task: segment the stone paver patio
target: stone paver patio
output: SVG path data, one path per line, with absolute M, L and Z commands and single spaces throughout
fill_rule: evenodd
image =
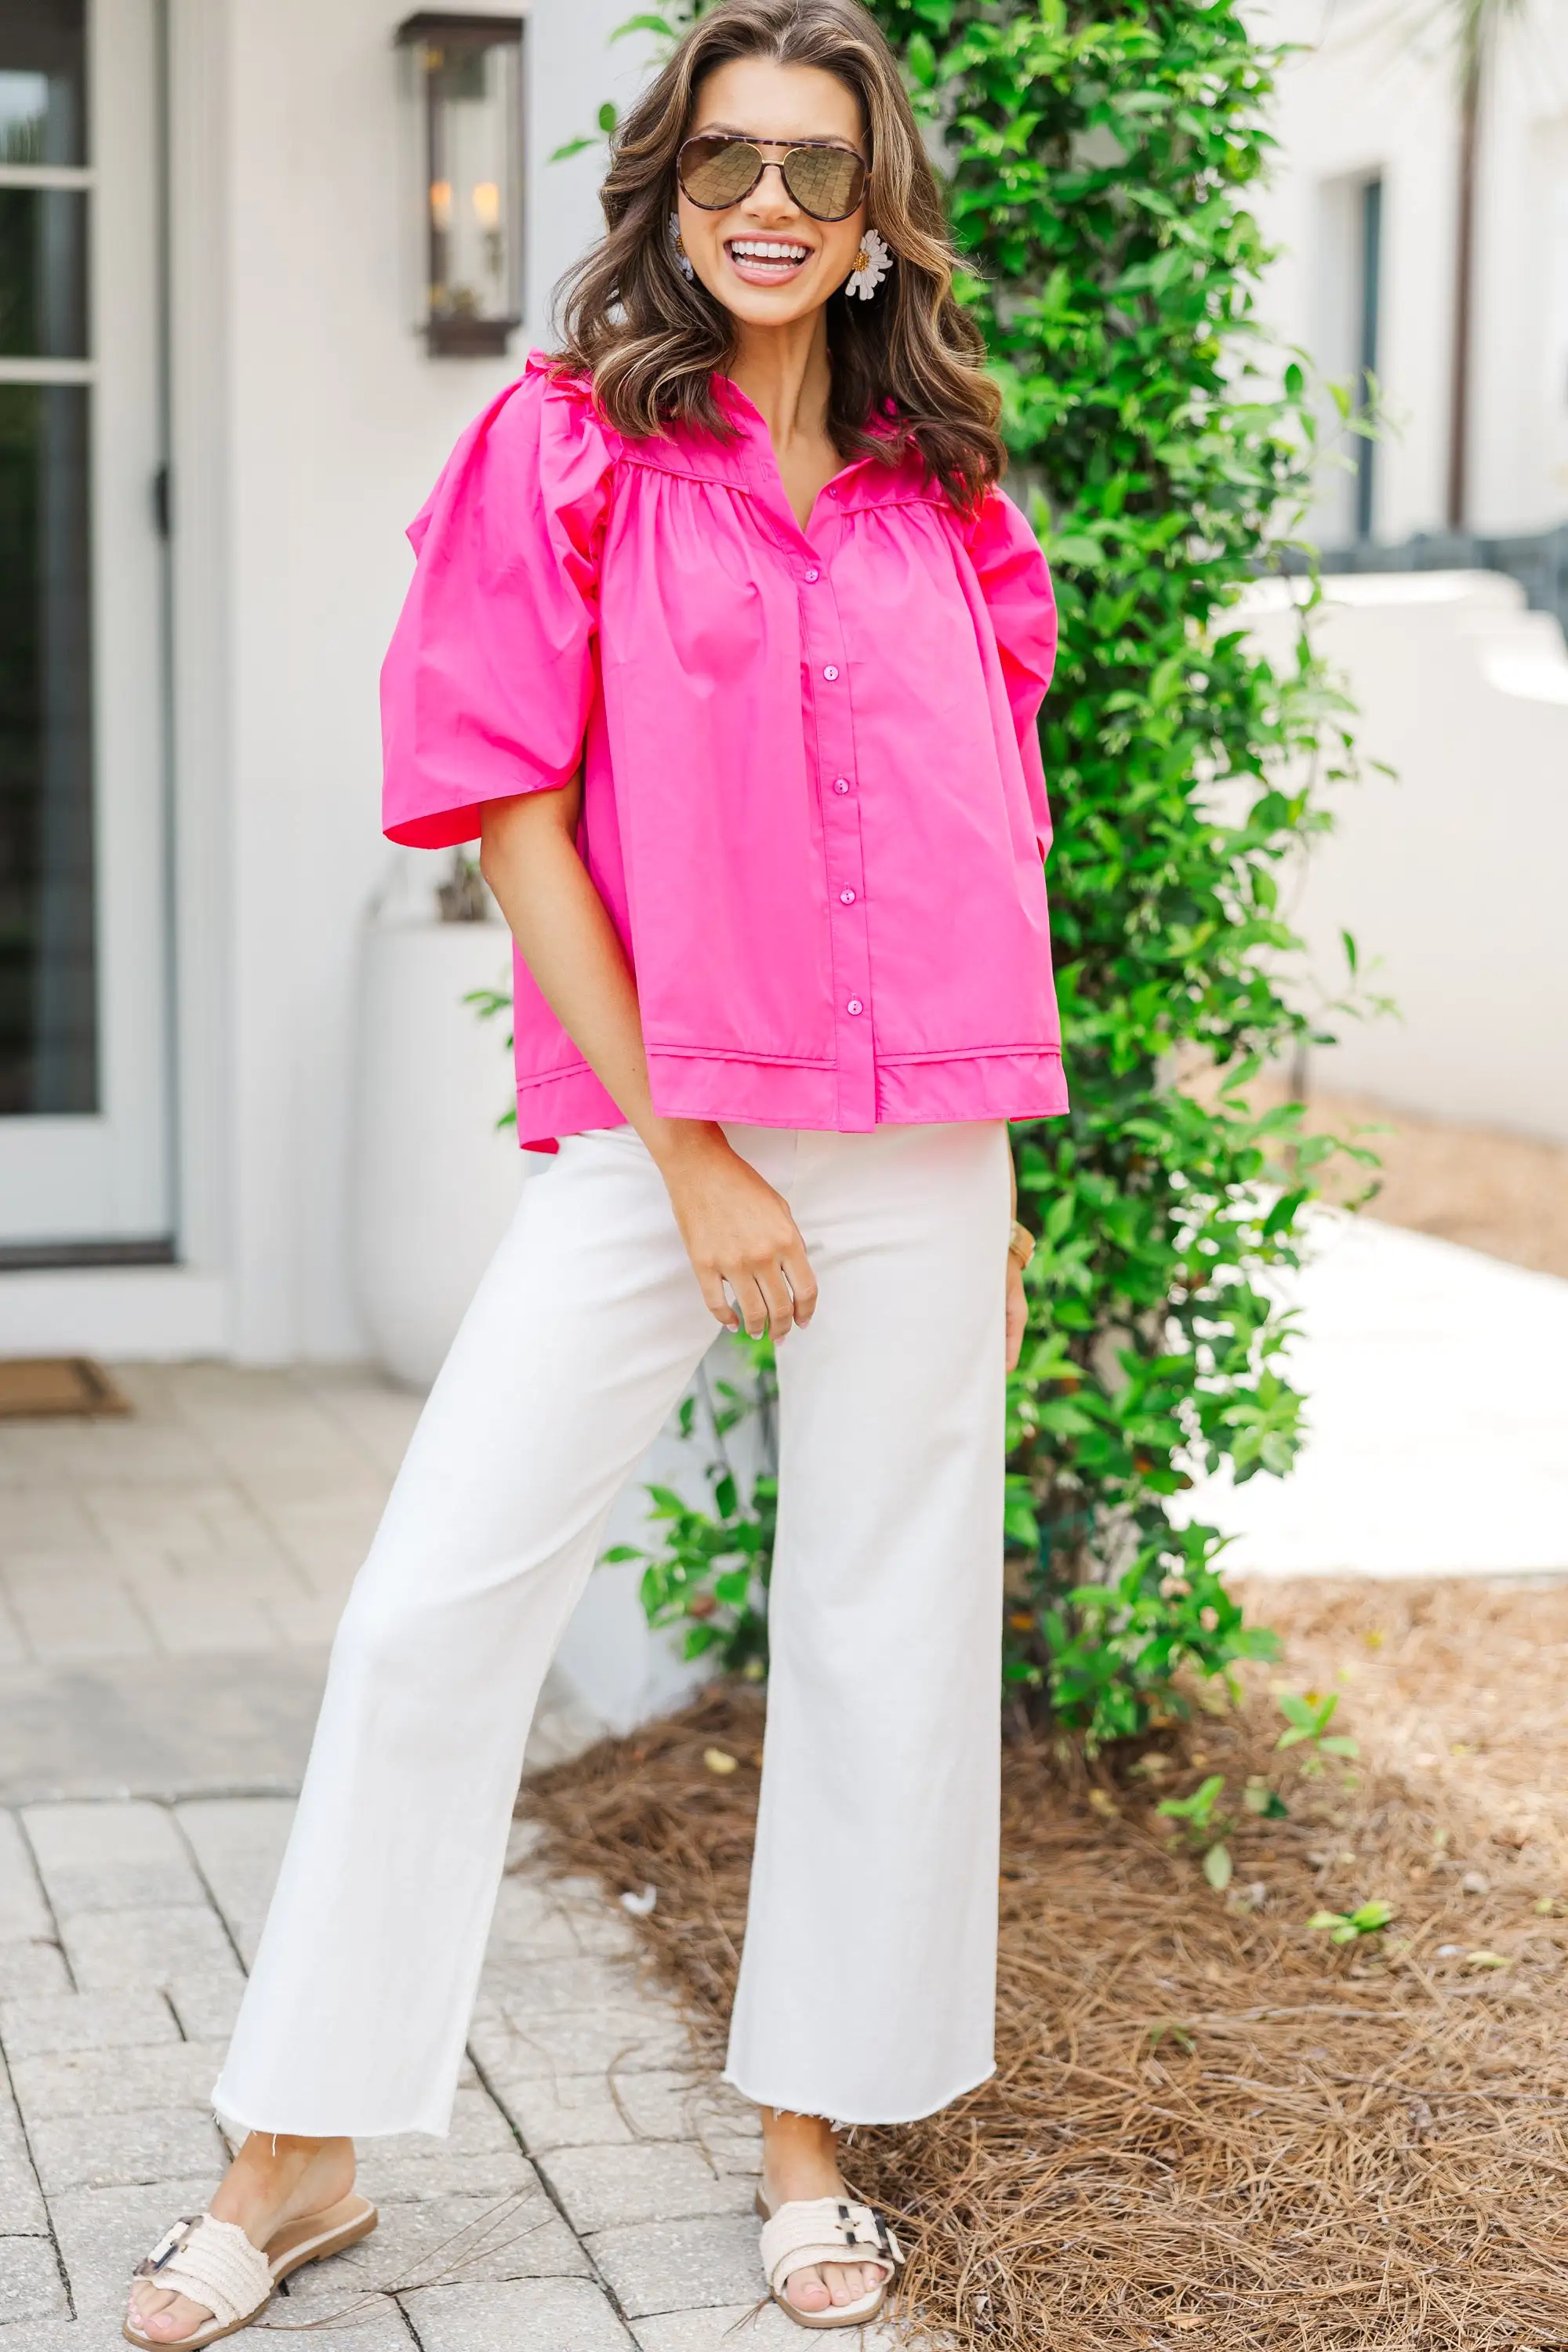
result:
M 418 1406 L 363 1372 L 259 1374 L 199 1366 L 121 1370 L 138 1411 L 126 1422 L 8 1424 L 0 1444 L 0 2352 L 93 2352 L 118 2343 L 128 2271 L 171 2219 L 205 2204 L 226 2158 L 207 2102 L 282 1849 L 332 1626 Z M 591 1884 L 544 1876 L 520 1826 L 498 1910 L 451 2136 L 365 2143 L 360 2177 L 383 2213 L 372 2240 L 297 2280 L 268 2315 L 274 2329 L 342 2318 L 319 2333 L 364 2352 L 716 2352 L 719 2345 L 796 2346 L 800 2336 L 776 2309 L 749 2318 L 761 2287 L 751 2209 L 759 2144 L 752 2111 L 696 2065 L 680 2016 L 639 1969 L 627 1921 Z M 563 1754 L 593 1731 L 556 1693 L 542 1709 L 531 1758 Z M 885 2327 L 857 2340 L 879 2352 L 898 2339 Z

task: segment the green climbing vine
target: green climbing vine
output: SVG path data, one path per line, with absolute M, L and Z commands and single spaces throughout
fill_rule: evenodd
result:
M 873 0 L 941 154 L 963 282 L 1003 394 L 1013 493 L 1031 510 L 1052 564 L 1061 614 L 1061 653 L 1040 729 L 1057 833 L 1048 873 L 1072 1112 L 1014 1128 L 1021 1213 L 1041 1238 L 1027 1280 L 1030 1328 L 1008 1402 L 1006 1691 L 1099 1742 L 1134 1733 L 1181 1703 L 1180 1676 L 1226 1677 L 1237 1660 L 1271 1654 L 1272 1636 L 1247 1623 L 1223 1577 L 1219 1529 L 1187 1519 L 1183 1498 L 1196 1478 L 1226 1464 L 1237 1481 L 1289 1472 L 1302 1436 L 1303 1403 L 1280 1360 L 1290 1327 L 1268 1276 L 1295 1265 L 1329 1139 L 1303 1136 L 1300 1104 L 1261 1101 L 1256 1082 L 1323 1032 L 1280 901 L 1282 880 L 1326 824 L 1321 788 L 1352 765 L 1346 717 L 1302 628 L 1293 662 L 1275 668 L 1250 642 L 1242 599 L 1258 573 L 1293 554 L 1318 450 L 1313 395 L 1301 362 L 1270 349 L 1253 310 L 1268 253 L 1247 203 L 1269 160 L 1268 105 L 1279 57 L 1231 0 L 1127 0 L 1107 10 L 1047 0 Z M 716 1458 L 710 1511 L 655 1496 L 666 1541 L 647 1554 L 644 1596 L 657 1622 L 685 1617 L 688 1648 L 759 1672 L 773 1525 L 772 1465 L 750 1489 Z M 675 21 L 643 16 L 635 26 L 674 35 Z

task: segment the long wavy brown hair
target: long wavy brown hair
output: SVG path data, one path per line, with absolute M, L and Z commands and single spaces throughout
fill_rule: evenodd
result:
M 858 0 L 722 0 L 693 26 L 618 130 L 601 194 L 607 233 L 562 282 L 560 367 L 591 378 L 597 404 L 612 426 L 637 439 L 679 424 L 728 437 L 733 433 L 713 396 L 711 374 L 728 372 L 736 349 L 735 320 L 699 280 L 687 280 L 673 257 L 668 225 L 676 199 L 676 161 L 702 79 L 725 62 L 756 56 L 831 72 L 858 97 L 868 142 L 868 216 L 895 255 L 894 270 L 869 302 L 849 300 L 839 289 L 826 305 L 831 369 L 828 432 L 845 459 L 868 454 L 896 463 L 911 448 L 959 507 L 971 508 L 1005 468 L 998 389 L 982 371 L 983 338 L 952 292 L 955 260 L 939 190 L 889 44 Z M 890 438 L 868 432 L 873 417 L 893 429 Z

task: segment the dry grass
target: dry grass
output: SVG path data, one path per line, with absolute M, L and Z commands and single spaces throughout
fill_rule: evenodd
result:
M 913 2252 L 901 2307 L 921 2338 L 1024 2352 L 1160 2352 L 1201 2342 L 1206 2352 L 1452 2352 L 1568 2343 L 1568 1736 L 1563 1706 L 1568 1591 L 1315 1584 L 1256 1591 L 1255 1612 L 1288 1636 L 1287 1664 L 1254 1679 L 1240 1714 L 1207 1717 L 1092 1769 L 1045 1744 L 1015 1738 L 1006 1753 L 997 2074 L 976 2093 L 914 2127 L 860 2132 L 849 2158 L 854 2184 L 893 2213 Z M 523 1799 L 564 1868 L 594 1871 L 612 1893 L 653 1881 L 659 1902 L 641 1927 L 657 1964 L 685 1997 L 705 2053 L 718 2059 L 742 1937 L 763 1716 L 754 1693 L 719 1688 L 686 1713 L 532 1780 Z M 1223 1899 L 1169 1841 L 1154 1803 L 1222 1770 L 1235 1797 L 1248 1773 L 1265 1772 L 1289 1801 L 1289 1818 L 1235 1831 L 1236 1885 Z M 1363 1748 L 1353 1780 L 1333 1767 L 1310 1779 L 1278 1751 L 1271 1682 L 1344 1691 L 1340 1715 Z M 1306 1920 L 1380 1895 L 1398 1910 L 1382 1948 L 1333 1948 Z M 702 1761 L 714 1745 L 741 1759 L 724 1778 Z

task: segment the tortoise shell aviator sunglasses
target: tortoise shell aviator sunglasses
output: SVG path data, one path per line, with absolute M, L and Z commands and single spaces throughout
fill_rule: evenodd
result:
M 721 211 L 740 203 L 754 190 L 771 162 L 763 150 L 784 150 L 774 160 L 788 194 L 800 210 L 820 222 L 846 219 L 860 205 L 868 173 L 864 159 L 854 150 L 834 142 L 795 142 L 745 137 L 735 133 L 710 133 L 688 138 L 678 152 L 677 174 L 682 192 L 698 209 Z

